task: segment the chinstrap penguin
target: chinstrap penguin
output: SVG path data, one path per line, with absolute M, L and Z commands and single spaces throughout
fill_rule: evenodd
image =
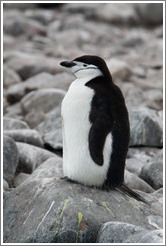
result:
M 90 56 L 86 55 L 77 58 L 71 61 L 64 61 L 59 64 L 65 67 L 76 76 L 76 80 L 72 82 L 62 102 L 61 114 L 62 114 L 63 148 L 63 168 L 64 176 L 68 179 L 82 184 L 87 186 L 91 186 L 108 189 L 115 188 L 125 192 L 139 200 L 142 200 L 139 195 L 127 187 L 124 183 L 124 174 L 125 164 L 128 148 L 130 135 L 130 131 L 128 113 L 122 93 L 118 86 L 113 83 L 112 77 L 104 60 L 97 56 Z

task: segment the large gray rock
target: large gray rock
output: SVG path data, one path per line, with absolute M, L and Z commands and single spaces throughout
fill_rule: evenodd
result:
M 156 156 L 151 162 L 144 166 L 142 168 L 141 172 L 139 176 L 152 186 L 154 189 L 158 189 L 162 187 L 163 187 L 163 163 L 162 150 L 161 153 Z
M 29 127 L 26 122 L 16 119 L 7 117 L 4 117 L 3 120 L 3 130 L 8 130 L 6 131 L 10 130 L 23 129 L 29 129 Z
M 22 98 L 23 96 L 29 92 L 39 89 L 50 88 L 56 88 L 56 83 L 58 83 L 58 79 L 61 79 L 62 83 L 63 84 L 62 78 L 59 76 L 54 76 L 49 73 L 45 72 L 42 72 L 28 79 L 22 83 L 20 83 L 10 86 L 8 90 L 7 91 L 7 98 L 10 103 L 16 102 Z M 66 81 L 65 79 L 64 82 Z M 63 87 L 63 85 L 61 86 Z M 67 81 L 68 83 L 68 80 Z
M 153 192 L 155 190 L 143 180 L 137 176 L 137 175 L 130 172 L 126 170 L 125 169 L 125 174 L 124 179 L 126 184 L 129 188 L 143 191 L 147 193 Z
M 19 154 L 19 163 L 17 169 L 17 173 L 22 172 L 28 173 L 29 174 L 33 172 L 35 168 L 39 166 L 41 164 L 46 160 L 50 158 L 55 156 L 54 154 L 48 151 L 38 147 L 25 143 L 20 143 L 18 142 L 16 143 Z
M 36 130 L 26 129 L 18 129 L 14 130 L 8 130 L 4 131 L 4 134 L 12 138 L 17 142 L 19 142 L 28 143 L 39 147 L 43 147 L 43 141 L 40 135 Z
M 36 128 L 37 131 L 39 131 L 42 137 L 44 142 L 46 145 L 51 147 L 56 150 L 62 149 L 62 128 L 61 109 L 61 105 L 54 110 L 51 111 L 47 116 L 44 121 L 39 124 Z
M 138 14 L 140 18 L 140 23 L 147 25 L 163 24 L 163 4 L 161 3 L 135 3 L 135 7 L 136 11 Z
M 20 15 L 15 15 L 17 16 L 13 16 L 13 18 L 8 18 L 5 23 L 4 28 L 5 33 L 15 36 L 18 36 L 23 34 L 30 38 L 34 35 L 37 34 L 44 35 L 45 33 L 45 26 L 41 24 L 41 23 L 36 20 L 25 18 L 24 16 Z
M 13 84 L 21 82 L 21 79 L 19 75 L 13 70 L 9 67 L 8 66 L 4 66 L 3 69 L 3 79 L 4 87 L 7 87 Z
M 130 111 L 129 110 L 129 115 L 131 132 L 130 141 L 130 146 L 145 146 L 158 147 L 162 147 L 163 143 L 163 137 L 162 122 L 162 118 L 157 111 L 148 109 L 149 108 L 136 108 Z
M 4 134 L 3 141 L 3 176 L 5 180 L 10 184 L 8 185 L 12 185 L 14 176 L 17 168 L 19 159 L 19 155 L 15 141 L 11 138 L 5 135 Z
M 163 241 L 163 231 L 161 230 L 146 230 L 142 227 L 133 225 L 131 224 L 119 222 L 108 222 L 103 225 L 99 233 L 98 243 L 162 243 Z
M 29 113 L 32 109 L 37 112 L 39 111 L 42 112 L 46 113 L 50 111 L 60 105 L 65 95 L 65 91 L 58 89 L 53 88 L 50 88 L 46 89 L 41 89 L 29 93 L 25 96 L 23 98 L 21 101 L 22 107 L 25 114 Z
M 49 159 L 36 168 L 32 175 L 15 189 L 11 191 L 4 201 L 4 242 L 12 243 L 16 242 L 29 243 L 52 243 L 69 242 L 92 243 L 96 242 L 99 230 L 103 223 L 110 221 L 120 221 L 143 227 L 147 230 L 153 230 L 156 228 L 149 223 L 146 217 L 151 215 L 151 210 L 148 205 L 137 201 L 114 190 L 109 191 L 109 192 L 72 183 L 62 180 L 62 159 L 55 155 L 54 157 Z
M 16 52 L 12 54 L 11 53 L 11 57 L 8 57 L 8 61 L 5 63 L 9 66 L 19 74 L 23 80 L 27 80 L 26 79 L 42 72 L 46 72 L 55 74 L 56 73 L 60 72 L 61 70 L 59 63 L 61 62 L 61 59 L 58 58 L 48 57 L 44 55 L 39 53 L 35 54 L 32 54 L 20 52 Z
M 132 25 L 138 22 L 136 14 L 132 3 L 106 3 L 101 5 L 100 5 L 95 14 L 95 16 L 98 20 L 116 24 L 127 25 Z M 122 11 L 119 11 L 120 10 Z
M 117 58 L 113 58 L 107 62 L 107 64 L 110 70 L 111 74 L 113 78 L 113 81 L 117 81 L 119 80 L 124 81 L 128 81 L 132 73 L 131 69 L 130 68 L 129 64 L 127 64 L 127 62 L 121 60 L 115 59 Z

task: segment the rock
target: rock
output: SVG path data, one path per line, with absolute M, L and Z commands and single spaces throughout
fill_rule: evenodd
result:
M 13 139 L 5 135 L 4 134 L 3 141 L 3 175 L 4 179 L 8 182 L 9 185 L 12 185 L 14 176 L 15 173 L 18 165 L 19 157 L 19 156 L 16 144 Z
M 51 9 L 47 10 L 49 9 L 46 10 L 38 9 L 33 10 L 35 9 L 29 9 L 25 11 L 25 15 L 28 19 L 31 18 L 29 19 L 34 19 L 40 22 L 41 23 L 46 25 L 53 21 L 55 17 L 55 11 L 54 11 Z
M 25 129 L 29 129 L 29 127 L 26 122 L 16 119 L 5 117 L 3 119 L 3 130 L 7 130 L 6 131 L 10 130 Z
M 8 2 L 4 4 L 4 8 L 7 9 L 5 8 L 10 9 L 21 9 L 19 10 L 32 9 L 30 8 L 34 9 L 35 5 L 35 3 L 10 3 Z
M 162 147 L 163 143 L 163 141 L 162 120 L 157 111 L 148 109 L 149 108 L 136 108 L 131 111 L 129 111 L 130 127 L 131 132 L 130 141 L 130 146 L 145 146 L 158 147 Z
M 56 86 L 56 77 L 48 73 L 44 72 L 41 73 L 32 77 L 28 79 L 22 83 L 16 84 L 12 86 L 10 86 L 7 92 L 7 98 L 10 103 L 16 102 L 21 99 L 24 95 L 30 92 L 38 89 L 51 88 L 55 88 Z
M 24 117 L 23 116 L 22 107 L 21 109 L 21 104 L 22 103 L 18 102 L 14 104 L 9 106 L 4 109 L 4 116 L 8 118 L 13 118 L 18 120 L 25 121 Z
M 98 237 L 97 243 L 145 243 L 162 243 L 163 239 L 162 230 L 152 230 L 150 231 L 143 228 L 139 226 L 136 226 L 131 224 L 119 222 L 106 222 L 102 227 L 99 233 L 99 239 Z
M 54 87 L 67 91 L 72 82 L 76 79 L 75 78 L 71 73 L 65 72 L 61 72 L 63 73 L 57 73 L 54 77 Z
M 23 35 L 23 34 L 30 38 L 34 35 L 38 34 L 43 35 L 45 34 L 45 28 L 41 23 L 37 21 L 32 19 L 28 19 L 24 17 L 19 15 L 19 18 L 17 15 L 13 18 L 8 18 L 6 22 L 5 21 L 4 29 L 5 33 L 15 36 Z
M 19 162 L 17 170 L 17 173 L 23 172 L 26 173 L 31 174 L 34 170 L 37 167 L 41 164 L 46 160 L 50 158 L 55 156 L 54 154 L 48 151 L 38 147 L 25 143 L 21 143 L 17 142 L 16 144 L 19 152 Z
M 133 5 L 134 4 L 129 3 L 125 4 L 127 3 L 107 3 L 100 5 L 95 14 L 95 18 L 99 21 L 103 21 L 124 26 L 125 25 L 132 25 L 137 23 L 138 21 Z M 118 10 L 121 9 L 121 11 Z
M 30 177 L 30 174 L 24 173 L 21 173 L 17 174 L 14 178 L 14 186 L 16 187 L 20 185 L 26 180 Z
M 48 57 L 42 54 L 31 54 L 20 52 L 15 52 L 12 56 L 11 54 L 11 58 L 8 57 L 8 61 L 5 63 L 9 66 L 19 74 L 23 80 L 25 80 L 29 78 L 42 72 L 46 72 L 55 74 L 61 71 L 60 65 L 61 59 L 57 58 Z M 34 86 L 35 88 L 35 83 Z
M 4 87 L 8 87 L 13 84 L 21 82 L 21 78 L 20 77 L 15 71 L 10 68 L 6 66 L 4 66 L 3 69 L 3 77 Z
M 9 137 L 13 138 L 16 142 L 21 142 L 26 143 L 40 147 L 43 147 L 43 141 L 40 135 L 36 130 L 26 129 L 18 129 L 14 130 L 9 130 L 3 131 L 5 132 L 3 133 Z
M 8 191 L 9 189 L 9 185 L 5 179 L 3 179 L 3 190 L 4 190 Z
M 54 149 L 55 150 L 61 150 L 62 148 L 62 125 L 61 112 L 61 108 L 60 106 L 53 110 L 52 110 L 47 116 L 44 121 L 39 124 L 36 128 L 37 131 L 39 131 L 46 146 L 48 146 Z
M 82 243 L 96 242 L 99 230 L 102 224 L 112 220 L 125 222 L 126 223 L 132 223 L 136 226 L 144 227 L 147 230 L 154 230 L 154 227 L 148 223 L 147 216 L 152 215 L 147 204 L 140 203 L 132 199 L 131 200 L 126 196 L 116 191 L 112 190 L 109 192 L 98 189 L 87 187 L 77 184 L 68 182 L 62 179 L 62 159 L 54 155 L 54 157 L 49 159 L 36 168 L 30 177 L 12 191 L 9 196 L 7 196 L 4 202 L 4 242 L 12 243 L 16 242 L 41 243 L 57 243 L 61 242 L 66 243 L 70 242 L 75 243 L 75 242 Z
M 143 161 L 141 158 L 141 155 L 139 159 L 135 158 L 132 158 L 126 159 L 126 168 L 129 172 L 134 173 L 137 175 L 139 175 L 141 171 L 143 166 L 147 164 L 147 161 Z
M 129 188 L 143 191 L 147 193 L 150 193 L 154 191 L 154 189 L 143 180 L 140 178 L 135 174 L 130 173 L 128 170 L 125 170 L 125 175 L 124 179 L 126 184 Z
M 43 121 L 45 120 L 46 114 L 44 112 L 40 111 L 35 111 L 34 109 L 30 109 L 32 110 L 27 114 L 25 116 L 25 120 L 30 127 L 33 128 L 34 128 L 38 125 Z
M 10 35 L 4 34 L 3 37 L 3 46 L 4 50 L 9 50 L 7 49 L 15 48 L 15 46 L 17 42 L 16 43 L 16 38 Z
M 140 18 L 140 22 L 145 25 L 151 25 L 162 24 L 163 22 L 163 4 L 161 3 L 135 3 L 135 8 Z
M 63 90 L 51 88 L 47 88 L 49 89 L 40 89 L 36 91 L 33 91 L 29 93 L 25 96 L 23 98 L 21 101 L 22 106 L 24 114 L 25 114 L 29 113 L 32 109 L 37 112 L 39 111 L 42 112 L 47 113 L 55 108 L 60 105 L 65 95 L 65 93 Z
M 162 229 L 163 227 L 163 218 L 160 216 L 155 216 L 157 215 L 153 216 L 155 215 L 151 215 L 147 217 L 148 219 L 149 224 L 153 225 L 153 226 L 157 228 L 155 229 Z
M 107 62 L 107 64 L 110 69 L 110 71 L 112 75 L 114 81 L 120 80 L 124 81 L 128 81 L 132 73 L 130 67 L 128 63 L 127 65 L 127 62 L 113 58 L 111 60 Z
M 143 166 L 141 172 L 139 176 L 152 186 L 154 189 L 158 189 L 162 187 L 163 187 L 163 161 L 162 154 L 159 154 L 149 163 L 147 165 Z

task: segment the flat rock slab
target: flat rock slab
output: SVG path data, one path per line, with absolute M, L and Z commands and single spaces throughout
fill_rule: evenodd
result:
M 61 166 L 62 168 L 62 159 L 55 156 L 42 164 L 35 170 L 31 176 L 16 188 L 11 191 L 6 198 L 4 202 L 4 243 L 11 243 L 77 243 L 96 243 L 99 231 L 104 223 L 111 221 L 119 221 L 132 224 L 138 226 L 140 226 L 146 230 L 155 230 L 156 228 L 149 223 L 147 217 L 154 213 L 148 205 L 137 201 L 116 191 L 105 191 L 93 188 L 86 187 L 75 183 L 70 183 L 63 179 L 61 179 L 62 175 Z

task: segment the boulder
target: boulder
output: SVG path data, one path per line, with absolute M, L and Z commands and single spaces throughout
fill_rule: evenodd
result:
M 55 150 L 61 150 L 62 148 L 62 125 L 61 112 L 61 108 L 60 106 L 56 108 L 49 113 L 43 122 L 41 122 L 37 127 L 36 125 L 36 130 L 39 131 L 46 146 L 49 146 Z
M 145 25 L 153 25 L 162 24 L 163 22 L 163 5 L 162 3 L 158 3 L 154 2 L 156 3 L 135 3 L 135 7 L 136 11 L 138 14 L 140 19 L 140 23 L 141 23 Z
M 30 177 L 30 174 L 24 173 L 20 172 L 22 173 L 18 173 L 14 178 L 14 186 L 16 187 L 20 185 L 21 184 Z
M 25 96 L 23 98 L 21 101 L 22 107 L 24 114 L 25 114 L 29 113 L 32 109 L 37 112 L 39 111 L 42 112 L 46 113 L 52 110 L 58 106 L 62 104 L 61 103 L 65 95 L 65 92 L 62 90 L 53 88 L 49 88 L 47 89 L 40 89 L 36 91 L 33 91 L 29 93 Z
M 4 134 L 12 138 L 17 142 L 21 142 L 26 143 L 40 147 L 43 147 L 43 141 L 40 135 L 36 130 L 26 129 L 17 129 L 13 130 L 6 130 L 5 129 Z
M 163 161 L 162 152 L 156 156 L 151 162 L 144 166 L 142 168 L 141 172 L 139 176 L 152 186 L 154 189 L 158 189 L 163 187 Z
M 162 118 L 157 111 L 146 108 L 136 108 L 129 111 L 130 127 L 131 132 L 130 141 L 130 146 L 145 146 L 158 147 L 162 147 L 163 143 L 163 137 L 162 122 Z
M 100 5 L 95 14 L 95 18 L 99 21 L 104 21 L 110 23 L 121 25 L 132 25 L 138 23 L 138 19 L 135 13 L 135 11 L 132 3 L 107 3 Z M 120 10 L 122 11 L 119 11 Z
M 4 117 L 3 120 L 3 130 L 7 130 L 6 131 L 10 130 L 25 129 L 29 129 L 29 127 L 26 122 L 16 119 L 12 118 Z
M 46 160 L 52 157 L 54 157 L 54 154 L 48 151 L 38 147 L 25 143 L 21 143 L 17 142 L 16 144 L 19 152 L 19 163 L 17 169 L 17 173 L 23 172 L 26 173 L 31 174 L 34 170 L 35 168 L 41 164 Z
M 42 72 L 46 72 L 55 74 L 61 71 L 60 65 L 61 59 L 58 58 L 48 57 L 43 54 L 39 53 L 35 54 L 37 53 L 32 54 L 20 52 L 16 52 L 12 54 L 11 53 L 11 57 L 8 57 L 8 61 L 5 63 L 18 73 L 23 80 L 25 80 L 29 78 Z M 34 85 L 35 87 L 35 82 Z
M 150 193 L 154 191 L 154 189 L 143 180 L 137 176 L 138 175 L 132 173 L 127 170 L 125 170 L 125 174 L 124 179 L 126 184 L 129 188 L 143 191 L 147 193 Z
M 21 79 L 19 75 L 13 70 L 9 67 L 8 66 L 4 66 L 3 69 L 3 79 L 4 87 L 8 87 L 13 84 L 21 82 Z
M 9 185 L 12 185 L 13 183 L 14 176 L 19 162 L 19 155 L 17 147 L 15 141 L 11 138 L 5 135 L 4 134 L 3 141 L 3 175 L 4 179 L 8 182 Z
M 98 243 L 162 243 L 163 241 L 163 231 L 161 230 L 146 230 L 142 227 L 133 225 L 131 224 L 120 222 L 108 222 L 103 225 L 99 233 Z
M 6 196 L 4 203 L 4 242 L 7 243 L 21 242 L 28 243 L 77 243 L 96 243 L 97 241 L 99 231 L 102 225 L 107 222 L 112 221 L 116 222 L 120 221 L 126 223 L 130 223 L 134 226 L 140 226 L 147 230 L 153 230 L 156 228 L 148 223 L 147 217 L 152 213 L 149 205 L 137 201 L 115 190 L 107 191 L 83 186 L 79 184 L 72 183 L 60 178 L 63 176 L 62 171 L 62 159 L 54 155 L 54 157 L 47 160 L 35 169 L 29 178 L 10 192 L 10 195 Z M 117 231 L 119 236 L 122 234 Z
M 39 89 L 50 88 L 54 88 L 56 87 L 56 83 L 58 78 L 55 75 L 55 77 L 49 73 L 45 72 L 42 72 L 38 74 L 34 76 L 33 76 L 22 83 L 20 83 L 10 86 L 8 90 L 7 91 L 7 98 L 10 103 L 14 103 L 18 101 L 23 98 L 24 95 L 32 91 Z

